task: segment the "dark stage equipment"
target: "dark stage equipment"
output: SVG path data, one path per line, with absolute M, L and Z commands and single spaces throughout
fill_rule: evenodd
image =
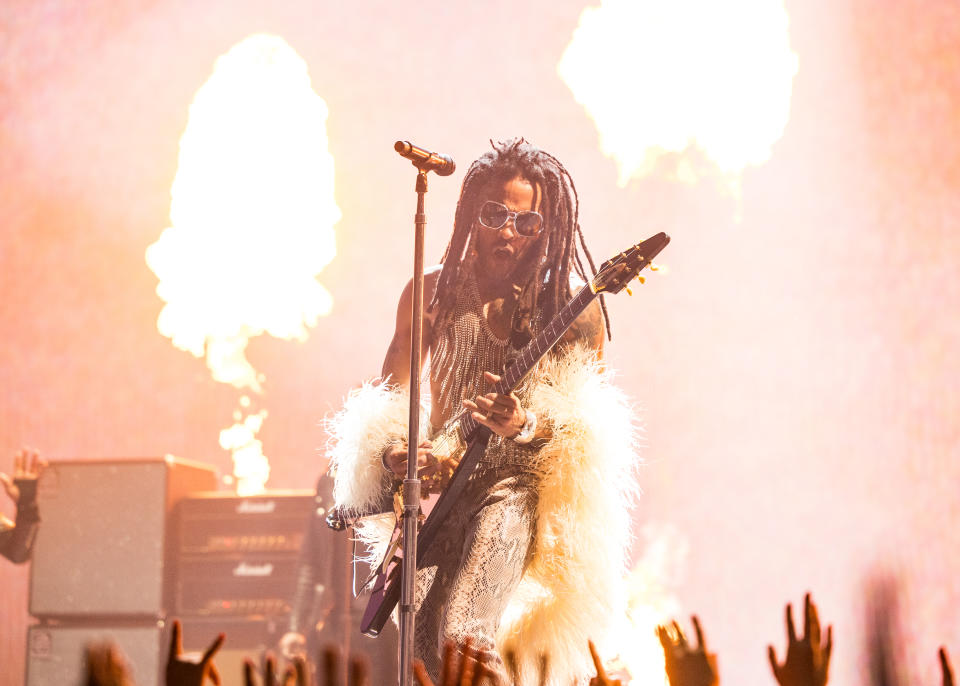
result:
M 116 641 L 134 670 L 138 686 L 160 684 L 168 650 L 170 619 L 181 619 L 185 651 L 204 651 L 222 630 L 229 638 L 216 659 L 225 684 L 241 683 L 243 657 L 261 660 L 268 649 L 276 652 L 279 639 L 287 631 L 302 546 L 320 502 L 314 491 L 276 491 L 248 497 L 216 492 L 215 470 L 207 466 L 172 458 L 53 461 L 40 479 L 38 494 L 42 520 L 31 571 L 29 609 L 41 621 L 28 629 L 27 686 L 75 683 L 82 671 L 84 646 L 99 639 Z M 326 606 L 324 625 L 318 628 L 321 642 L 345 645 L 358 626 L 363 600 L 350 600 L 350 542 L 321 526 L 318 552 L 329 564 L 316 580 L 320 603 Z M 353 649 L 368 653 L 377 683 L 396 679 L 395 644 L 363 641 Z
M 190 493 L 216 488 L 215 472 L 211 467 L 174 458 L 152 458 L 148 459 L 53 461 L 43 473 L 37 491 L 42 519 L 31 568 L 29 609 L 32 616 L 64 619 L 101 617 L 162 618 L 168 605 L 165 599 L 166 582 L 172 571 L 167 565 L 173 543 L 171 514 L 175 503 Z
M 229 640 L 216 659 L 221 674 L 241 674 L 243 656 L 259 661 L 267 650 L 277 651 L 277 643 L 287 630 L 296 584 L 298 564 L 314 565 L 315 597 L 308 599 L 317 635 L 310 642 L 315 649 L 331 644 L 364 654 L 370 661 L 371 683 L 391 683 L 397 679 L 396 628 L 389 626 L 385 628 L 386 640 L 371 641 L 360 635 L 358 629 L 366 598 L 352 599 L 350 567 L 351 554 L 350 541 L 323 526 L 326 509 L 333 501 L 327 491 L 321 496 L 312 491 L 274 491 L 246 498 L 227 493 L 203 493 L 184 499 L 176 509 L 177 549 L 175 559 L 176 573 L 173 610 L 183 623 L 185 648 L 201 652 L 219 631 L 225 631 Z M 313 533 L 315 540 L 311 559 L 300 558 L 305 538 Z
M 178 540 L 176 560 L 177 573 L 172 609 L 177 615 L 220 616 L 256 615 L 268 617 L 286 616 L 290 611 L 295 587 L 298 557 L 314 502 L 313 491 L 285 491 L 245 497 L 229 494 L 211 493 L 185 499 L 178 507 L 177 520 Z
M 166 659 L 165 631 L 162 622 L 156 621 L 147 624 L 131 625 L 72 624 L 68 625 L 36 625 L 28 627 L 26 686 L 62 686 L 82 683 L 85 649 L 88 644 L 110 640 L 120 646 L 132 671 L 132 675 L 137 686 L 157 686 L 163 683 L 161 676 L 161 655 Z
M 161 659 L 166 660 L 167 636 L 164 618 L 168 609 L 173 570 L 171 555 L 175 540 L 172 515 L 176 502 L 191 493 L 216 488 L 216 474 L 212 467 L 170 457 L 129 459 L 52 461 L 38 483 L 38 499 L 42 519 L 31 568 L 29 602 L 30 613 L 43 621 L 27 629 L 27 686 L 40 686 L 78 683 L 83 667 L 84 647 L 91 642 L 110 640 L 119 645 L 132 669 L 137 686 L 153 686 L 161 683 Z

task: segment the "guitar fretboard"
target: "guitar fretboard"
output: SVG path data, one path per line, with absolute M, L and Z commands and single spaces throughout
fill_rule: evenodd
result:
M 544 329 L 522 349 L 520 353 L 506 368 L 501 375 L 501 379 L 494 387 L 494 391 L 501 394 L 509 394 L 523 378 L 556 343 L 576 319 L 597 296 L 588 284 L 555 315 Z M 462 435 L 466 440 L 475 432 L 480 424 L 469 414 L 464 414 L 459 425 Z

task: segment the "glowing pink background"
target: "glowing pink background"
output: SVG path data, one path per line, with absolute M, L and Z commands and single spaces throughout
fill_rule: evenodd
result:
M 8 470 L 16 447 L 32 444 L 51 458 L 180 455 L 229 468 L 229 458 L 217 445 L 218 430 L 228 424 L 238 394 L 212 381 L 202 361 L 174 348 L 154 327 L 161 305 L 143 253 L 168 223 L 169 193 L 189 104 L 219 55 L 254 31 L 280 34 L 307 60 L 315 89 L 330 106 L 328 132 L 336 166 L 339 256 L 320 276 L 336 303 L 305 343 L 254 340 L 248 356 L 267 379 L 264 404 L 271 412 L 260 435 L 273 466 L 272 487 L 310 487 L 318 474 L 325 437 L 317 422 L 358 381 L 377 372 L 391 332 L 397 294 L 410 270 L 413 175 L 389 148 L 402 137 L 454 155 L 461 174 L 431 181 L 427 255 L 436 260 L 447 240 L 462 171 L 493 139 L 522 134 L 562 159 L 577 181 L 587 239 L 599 260 L 656 230 L 670 232 L 669 275 L 609 301 L 615 335 L 607 356 L 643 410 L 648 443 L 637 523 L 672 524 L 690 544 L 685 570 L 673 588 L 685 611 L 698 613 L 720 662 L 722 684 L 773 683 L 764 654 L 768 641 L 783 647 L 782 606 L 810 589 L 836 634 L 832 683 L 862 683 L 862 583 L 877 565 L 903 573 L 910 656 L 926 683 L 938 683 L 935 650 L 944 642 L 959 656 L 960 383 L 960 10 L 952 0 L 788 2 L 792 48 L 800 56 L 789 123 L 769 162 L 743 176 L 742 223 L 735 223 L 736 204 L 708 183 L 693 187 L 652 179 L 617 189 L 615 165 L 599 152 L 597 131 L 555 72 L 584 2 L 417 3 L 415 11 L 391 2 L 356 3 L 98 0 L 80 4 L 46 1 L 3 3 L 0 18 L 0 468 Z M 0 564 L 0 686 L 20 684 L 25 650 L 27 567 Z

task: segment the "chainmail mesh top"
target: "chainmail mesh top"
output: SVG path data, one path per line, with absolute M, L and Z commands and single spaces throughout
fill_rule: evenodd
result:
M 508 342 L 497 337 L 491 329 L 484 315 L 477 284 L 471 268 L 463 270 L 469 274 L 458 283 L 456 301 L 445 316 L 435 324 L 434 341 L 431 353 L 430 373 L 435 412 L 440 411 L 439 421 L 430 417 L 435 426 L 441 426 L 462 412 L 461 401 L 466 398 L 472 398 L 487 390 L 483 375 L 484 370 L 499 373 L 507 359 Z
M 531 466 L 537 450 L 494 435 L 463 497 L 451 513 L 443 529 L 427 553 L 423 566 L 417 571 L 415 653 L 424 662 L 434 681 L 440 677 L 440 654 L 447 639 L 460 644 L 469 636 L 474 647 L 487 652 L 494 665 L 502 663 L 495 651 L 495 638 L 500 619 L 531 555 L 537 500 L 537 482 Z M 464 269 L 467 275 L 458 286 L 456 301 L 450 312 L 435 324 L 430 372 L 434 424 L 453 420 L 462 412 L 461 401 L 489 391 L 483 379 L 483 371 L 499 373 L 510 356 L 510 343 L 495 336 L 486 321 L 472 269 Z
M 474 398 L 492 389 L 482 376 L 485 370 L 499 375 L 507 364 L 519 351 L 511 347 L 508 340 L 499 338 L 491 329 L 485 316 L 473 270 L 469 267 L 457 287 L 457 298 L 447 314 L 435 323 L 429 370 L 432 399 L 431 423 L 436 431 L 463 414 L 462 400 Z M 493 434 L 481 464 L 497 466 L 510 464 L 529 467 L 536 456 L 536 450 L 527 445 L 521 445 Z M 525 389 L 522 384 L 516 391 L 522 401 Z

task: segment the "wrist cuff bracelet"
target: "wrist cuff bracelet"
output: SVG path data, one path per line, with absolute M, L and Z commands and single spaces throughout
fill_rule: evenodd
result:
M 526 417 L 525 422 L 519 433 L 511 439 L 516 443 L 521 444 L 527 444 L 531 442 L 535 436 L 537 425 L 537 419 L 536 414 L 529 410 L 525 410 Z

